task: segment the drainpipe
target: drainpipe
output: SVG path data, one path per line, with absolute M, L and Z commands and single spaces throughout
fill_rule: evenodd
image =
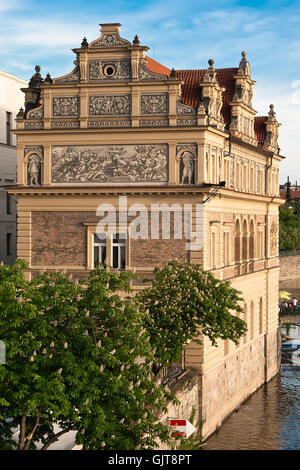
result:
M 229 153 L 231 156 L 231 152 L 232 142 L 231 140 L 232 134 L 229 130 L 229 135 L 228 139 L 229 145 Z
M 272 167 L 273 157 L 274 154 L 273 153 L 270 157 L 271 161 L 269 165 L 267 167 L 266 165 L 265 174 L 265 193 L 267 196 L 267 174 L 268 170 Z

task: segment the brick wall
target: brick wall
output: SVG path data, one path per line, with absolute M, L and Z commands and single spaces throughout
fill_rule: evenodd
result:
M 86 267 L 87 263 L 87 228 L 82 224 L 87 222 L 95 223 L 99 222 L 100 218 L 96 216 L 95 212 L 46 211 L 44 212 L 32 212 L 32 266 L 79 266 Z M 171 231 L 169 240 L 162 239 L 130 240 L 130 258 L 131 266 L 142 267 L 162 266 L 169 261 L 175 259 L 184 262 L 186 258 L 185 240 L 173 240 L 173 219 L 171 213 Z M 149 237 L 151 232 L 149 228 Z
M 86 228 L 82 222 L 98 222 L 94 212 L 50 212 L 32 212 L 32 265 L 47 266 L 80 266 L 85 267 L 87 263 L 87 237 Z

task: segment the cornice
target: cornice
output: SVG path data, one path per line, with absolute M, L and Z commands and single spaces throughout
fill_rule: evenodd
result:
M 260 194 L 251 193 L 247 192 L 243 192 L 228 188 L 221 188 L 218 194 L 226 198 L 230 198 L 251 201 L 257 201 L 267 203 L 273 203 L 278 205 L 282 205 L 282 200 L 279 196 L 275 196 Z
M 251 144 L 246 142 L 239 138 L 234 136 L 235 135 L 231 134 L 230 137 L 231 142 L 233 142 L 237 144 L 258 152 L 266 156 L 272 156 L 275 154 L 271 151 L 269 151 L 259 147 L 259 145 L 257 146 Z
M 102 194 L 109 195 L 132 194 L 136 195 L 153 194 L 157 195 L 162 194 L 204 194 L 209 194 L 210 190 L 219 186 L 217 185 L 204 184 L 198 185 L 191 185 L 185 184 L 187 185 L 143 186 L 134 185 L 120 186 L 76 186 L 72 185 L 68 186 L 39 186 L 41 187 L 24 186 L 14 185 L 6 188 L 9 194 L 29 196 L 37 196 L 51 195 L 58 196 L 62 195 L 66 196 L 79 195 L 95 195 Z

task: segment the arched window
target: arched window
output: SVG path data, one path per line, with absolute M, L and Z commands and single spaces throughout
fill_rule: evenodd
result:
M 244 305 L 244 321 L 246 324 L 249 331 L 248 318 L 248 307 L 246 303 Z M 248 336 L 248 331 L 247 331 L 244 336 L 244 344 L 248 343 L 247 342 Z
M 252 340 L 254 338 L 255 326 L 255 318 L 254 303 L 255 302 L 251 301 L 251 313 L 250 330 L 250 339 Z
M 263 300 L 261 296 L 259 304 L 259 334 L 262 334 L 263 332 Z
M 250 225 L 250 230 L 249 247 L 249 259 L 253 260 L 255 256 L 254 244 L 255 238 L 255 231 L 254 224 L 253 220 L 251 220 Z
M 209 156 L 207 151 L 206 154 L 206 182 L 209 183 Z
M 211 155 L 212 168 L 211 175 L 211 183 L 216 183 L 216 157 L 215 155 Z
M 238 162 L 236 165 L 236 190 L 240 190 L 240 165 Z
M 241 237 L 240 230 L 240 223 L 238 219 L 236 220 L 235 229 L 235 263 L 240 263 L 240 235 Z
M 247 223 L 245 219 L 243 223 L 242 243 L 242 257 L 243 261 L 247 261 L 248 257 L 248 232 Z
M 230 233 L 228 232 L 223 232 L 223 262 L 224 266 L 228 266 L 230 263 L 230 253 L 229 249 L 230 237 Z

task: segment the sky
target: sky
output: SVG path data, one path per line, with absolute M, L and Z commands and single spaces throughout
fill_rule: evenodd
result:
M 279 145 L 284 159 L 281 164 L 280 182 L 284 183 L 289 175 L 292 181 L 300 183 L 299 147 L 300 129 L 300 1 L 278 0 L 267 1 L 187 0 L 79 0 L 55 0 L 42 2 L 38 0 L 0 0 L 0 69 L 29 81 L 33 74 L 35 65 L 40 65 L 43 77 L 49 72 L 52 78 L 66 74 L 72 70 L 75 56 L 71 49 L 79 46 L 84 36 L 90 42 L 100 36 L 100 23 L 117 22 L 122 24 L 121 36 L 131 41 L 137 33 L 142 44 L 149 47 L 148 55 L 170 68 L 181 69 L 206 68 L 208 59 L 214 58 L 216 68 L 237 67 L 241 57 L 241 51 L 245 50 L 251 67 L 252 77 L 255 81 L 253 105 L 259 115 L 267 115 L 270 103 L 274 104 L 278 120 L 281 124 Z

